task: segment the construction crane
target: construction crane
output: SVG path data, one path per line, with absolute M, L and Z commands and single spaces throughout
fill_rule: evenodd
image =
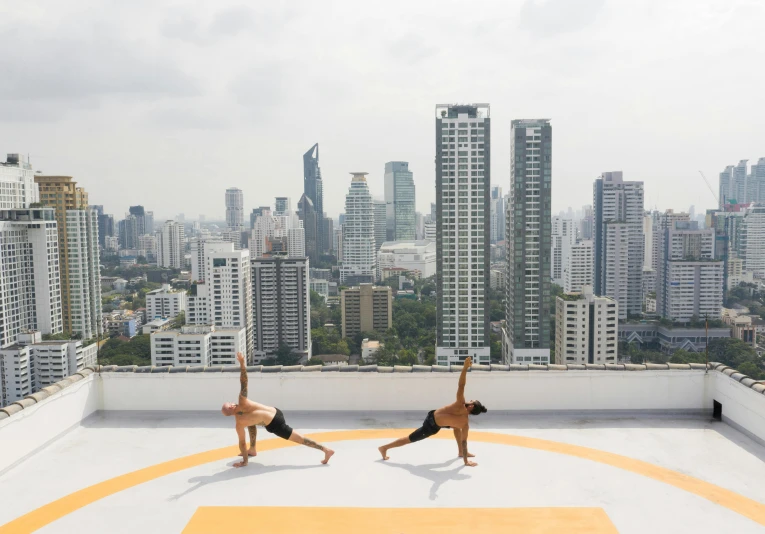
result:
M 701 175 L 705 183 L 716 200 L 719 206 L 719 198 L 717 194 L 714 191 L 712 187 L 702 171 L 698 170 Z

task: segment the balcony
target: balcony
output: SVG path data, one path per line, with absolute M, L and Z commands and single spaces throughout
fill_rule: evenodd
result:
M 765 524 L 765 465 L 765 387 L 727 369 L 706 371 L 692 366 L 567 366 L 526 366 L 476 366 L 468 377 L 467 396 L 480 398 L 490 412 L 471 419 L 469 447 L 479 465 L 468 469 L 457 459 L 453 434 L 446 429 L 426 441 L 390 451 L 388 463 L 377 459 L 377 447 L 418 427 L 428 410 L 453 401 L 458 375 L 447 367 L 384 368 L 368 367 L 285 368 L 282 372 L 261 372 L 260 366 L 251 368 L 250 384 L 258 399 L 281 407 L 290 426 L 337 451 L 327 467 L 318 463 L 322 453 L 306 447 L 296 447 L 260 429 L 258 454 L 245 469 L 232 469 L 237 454 L 233 422 L 217 412 L 222 401 L 234 401 L 240 385 L 236 369 L 209 368 L 197 373 L 128 368 L 94 374 L 88 370 L 22 402 L 0 412 L 0 500 L 0 532 L 213 532 L 228 527 L 265 532 L 390 532 L 445 533 L 458 530 L 478 534 L 490 532 L 760 532 Z M 722 404 L 722 422 L 711 421 L 713 402 Z M 342 520 L 350 530 L 339 529 Z

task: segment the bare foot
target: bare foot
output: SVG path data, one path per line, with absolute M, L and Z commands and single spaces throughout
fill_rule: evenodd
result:
M 389 458 L 387 455 L 387 448 L 386 450 L 384 446 L 382 446 L 378 448 L 378 449 L 382 456 L 383 461 L 384 460 L 388 460 Z
M 477 463 L 470 461 L 466 461 L 465 464 L 467 466 L 473 467 L 478 465 Z
M 467 456 L 471 458 L 474 457 L 475 457 L 475 455 L 471 453 L 468 453 Z M 458 454 L 458 458 L 462 458 L 462 457 L 461 453 L 459 456 Z
M 253 450 L 248 450 L 248 455 L 249 457 L 253 457 L 257 456 L 257 451 Z M 239 455 L 240 457 L 243 456 L 241 453 Z
M 333 450 L 325 448 L 325 456 L 324 460 L 320 463 L 325 464 L 327 464 L 330 459 L 334 454 L 335 453 Z

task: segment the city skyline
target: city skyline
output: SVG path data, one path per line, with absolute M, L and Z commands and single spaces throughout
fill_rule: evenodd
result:
M 432 5 L 408 6 L 412 15 L 388 32 L 396 6 L 381 14 L 335 6 L 310 5 L 200 8 L 162 5 L 124 6 L 117 18 L 107 10 L 84 13 L 70 4 L 54 5 L 34 13 L 16 9 L 2 14 L 10 31 L 0 34 L 0 45 L 17 52 L 0 60 L 10 82 L 0 88 L 0 121 L 13 126 L 0 133 L 0 147 L 30 154 L 35 171 L 74 176 L 108 212 L 120 218 L 129 205 L 140 204 L 147 189 L 172 202 L 155 208 L 159 221 L 182 210 L 190 216 L 223 217 L 221 199 L 229 186 L 243 189 L 247 211 L 285 194 L 298 201 L 302 174 L 299 158 L 316 141 L 321 144 L 327 215 L 334 218 L 341 212 L 346 173 L 358 168 L 368 169 L 372 196 L 381 197 L 385 161 L 406 160 L 414 170 L 418 212 L 424 213 L 435 198 L 431 114 L 432 102 L 484 101 L 492 103 L 496 148 L 492 171 L 495 185 L 506 188 L 510 173 L 509 156 L 510 120 L 526 117 L 550 117 L 557 131 L 553 211 L 588 204 L 589 184 L 605 169 L 619 170 L 645 184 L 647 208 L 715 207 L 715 201 L 697 174 L 701 169 L 709 179 L 740 159 L 759 160 L 764 110 L 748 105 L 756 101 L 759 72 L 755 68 L 764 46 L 756 37 L 765 6 L 743 2 L 697 4 L 687 1 L 622 6 L 591 0 L 575 9 L 558 0 L 489 4 L 456 20 L 434 18 Z M 336 29 L 338 22 L 364 28 L 367 39 L 351 47 Z M 314 61 L 308 29 L 318 24 L 329 29 L 320 49 L 324 61 Z M 504 69 L 488 69 L 480 79 L 467 74 L 472 56 L 489 66 L 502 57 Z M 361 64 L 370 81 L 362 91 L 351 90 L 346 82 Z M 726 80 L 736 71 L 752 72 L 750 79 L 735 88 L 736 98 L 720 97 L 733 90 Z M 512 82 L 515 76 L 543 79 L 545 91 Z M 215 76 L 199 77 L 199 63 L 215 64 Z M 443 43 L 442 32 L 463 31 L 455 43 Z M 529 58 L 510 53 L 520 48 L 535 50 Z M 113 71 L 113 56 L 123 57 L 123 69 Z M 313 80 L 311 85 L 295 83 L 297 76 Z M 401 76 L 413 79 L 402 92 Z M 695 74 L 704 70 L 704 84 Z M 681 30 L 671 23 L 682 19 Z M 139 20 L 142 32 L 133 34 Z

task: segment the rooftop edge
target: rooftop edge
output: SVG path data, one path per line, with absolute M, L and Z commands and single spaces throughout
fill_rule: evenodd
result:
M 694 363 L 686 364 L 571 364 L 561 365 L 549 364 L 473 365 L 470 371 L 481 372 L 577 371 L 587 370 L 604 371 L 714 370 L 725 375 L 758 393 L 765 395 L 765 381 L 758 381 L 732 368 L 717 362 L 711 362 L 707 365 Z M 112 366 L 87 367 L 68 377 L 5 407 L 0 409 L 0 420 L 6 419 L 45 399 L 92 374 L 105 372 L 142 373 L 208 373 L 239 372 L 239 366 L 190 366 L 180 367 L 162 366 Z M 373 365 L 280 366 L 248 366 L 247 371 L 251 373 L 324 372 L 354 372 L 407 373 L 454 372 L 462 369 L 459 365 L 432 366 L 422 365 L 385 367 Z

